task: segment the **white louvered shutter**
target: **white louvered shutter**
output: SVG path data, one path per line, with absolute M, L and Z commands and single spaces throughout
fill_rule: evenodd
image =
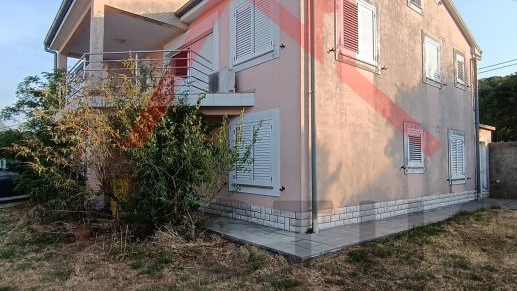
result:
M 273 7 L 272 2 L 277 0 L 255 0 L 254 13 L 254 38 L 253 42 L 254 56 L 259 56 L 266 53 L 270 52 L 274 50 L 273 37 L 273 28 L 274 22 L 270 19 L 273 19 Z
M 358 59 L 370 63 L 375 63 L 375 29 L 376 31 L 375 22 L 376 16 L 375 7 L 360 0 L 358 3 Z
M 235 167 L 234 175 L 233 179 L 235 184 L 246 185 L 252 185 L 252 167 L 253 149 L 249 147 L 252 143 L 253 137 L 253 123 L 243 123 L 238 125 L 233 128 L 233 142 L 236 144 L 239 161 Z
M 253 5 L 249 0 L 244 0 L 237 4 L 234 9 L 233 14 L 234 23 L 233 24 L 234 28 L 233 35 L 235 43 L 234 44 L 234 62 L 240 62 L 248 59 L 253 56 L 253 17 L 254 10 Z
M 465 58 L 463 55 L 457 54 L 456 55 L 456 79 L 457 83 L 462 84 L 460 85 L 465 85 L 466 81 L 465 68 Z
M 342 0 L 342 10 L 341 14 L 342 18 L 341 20 L 340 35 L 341 40 L 340 45 L 340 49 L 342 54 L 350 56 L 356 59 L 358 51 L 358 13 L 357 0 Z
M 422 8 L 422 4 L 421 1 L 423 0 L 410 0 L 411 3 L 420 8 Z
M 272 137 L 273 129 L 271 120 L 264 120 L 262 121 L 258 121 L 254 123 L 255 142 L 253 146 L 252 178 L 253 185 L 264 187 L 272 187 Z
M 450 163 L 450 175 L 452 180 L 464 180 L 466 175 L 465 174 L 465 142 L 464 135 L 456 133 L 449 133 L 449 141 Z
M 413 168 L 424 168 L 424 154 L 423 150 L 424 144 L 424 134 L 423 130 L 413 129 L 409 129 L 407 134 L 408 144 L 408 167 Z
M 439 82 L 441 81 L 440 64 L 440 44 L 427 36 L 425 39 L 425 68 L 426 78 Z
M 405 139 L 404 147 L 405 157 L 406 173 L 422 173 L 425 169 L 425 157 L 424 153 L 425 141 L 425 135 L 423 127 L 417 123 L 411 122 L 404 122 L 404 141 Z
M 271 120 L 262 120 L 258 121 L 245 122 L 241 125 L 237 125 L 233 131 L 232 141 L 237 142 L 237 150 L 239 158 L 239 163 L 237 164 L 234 172 L 233 183 L 239 185 L 248 186 L 271 187 L 273 182 L 272 163 L 272 150 L 273 126 Z M 240 129 L 242 125 L 242 131 Z

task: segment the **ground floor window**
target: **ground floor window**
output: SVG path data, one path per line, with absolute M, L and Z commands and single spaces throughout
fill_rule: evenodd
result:
M 273 196 L 279 196 L 280 192 L 280 168 L 279 109 L 249 113 L 233 119 L 230 125 L 230 138 L 232 143 L 236 148 L 242 161 L 236 165 L 234 170 L 230 174 L 230 190 L 240 192 L 254 194 Z
M 405 158 L 404 162 L 406 174 L 421 174 L 425 173 L 425 159 L 424 148 L 426 143 L 425 139 L 425 135 L 423 126 L 417 123 L 411 122 L 404 122 L 404 150 Z
M 449 148 L 449 180 L 451 185 L 456 184 L 466 184 L 465 163 L 465 136 L 463 132 L 455 130 L 449 130 L 448 134 Z

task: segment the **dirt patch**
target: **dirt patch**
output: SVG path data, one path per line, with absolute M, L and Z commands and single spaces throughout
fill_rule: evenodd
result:
M 420 228 L 382 240 L 364 244 L 307 262 L 296 262 L 254 247 L 235 244 L 216 235 L 206 234 L 197 241 L 186 241 L 167 228 L 148 241 L 133 241 L 126 236 L 123 229 L 113 234 L 94 235 L 87 241 L 76 241 L 66 233 L 45 232 L 43 226 L 29 229 L 21 224 L 25 209 L 0 210 L 0 290 L 245 290 L 423 290 L 514 290 L 517 279 L 517 211 L 503 210 L 487 210 L 472 214 L 461 214 L 448 221 Z

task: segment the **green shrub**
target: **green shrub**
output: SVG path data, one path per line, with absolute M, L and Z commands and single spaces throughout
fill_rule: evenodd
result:
M 237 158 L 234 149 L 229 145 L 227 124 L 226 120 L 217 124 L 210 124 L 196 107 L 178 103 L 170 106 L 153 133 L 150 139 L 144 147 L 130 148 L 124 149 L 129 161 L 134 167 L 133 177 L 135 182 L 134 190 L 127 203 L 122 204 L 123 211 L 136 228 L 138 233 L 148 234 L 166 223 L 191 231 L 195 228 L 197 211 L 202 203 L 210 201 L 216 193 L 226 184 L 228 172 L 235 163 Z

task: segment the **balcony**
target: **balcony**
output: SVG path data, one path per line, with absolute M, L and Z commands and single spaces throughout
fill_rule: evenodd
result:
M 81 98 L 89 97 L 95 107 L 110 107 L 103 101 L 102 90 L 87 89 L 88 80 L 95 80 L 97 84 L 103 84 L 103 86 L 122 86 L 124 82 L 135 82 L 141 90 L 160 90 L 160 93 L 173 96 L 177 99 L 183 99 L 187 104 L 198 105 L 205 114 L 214 115 L 231 114 L 240 114 L 242 108 L 254 106 L 255 102 L 255 93 L 209 93 L 209 75 L 215 73 L 211 61 L 190 49 L 184 50 L 168 50 L 89 53 L 82 56 L 74 66 L 67 72 L 66 79 L 69 89 L 66 106 L 71 107 L 77 106 Z

